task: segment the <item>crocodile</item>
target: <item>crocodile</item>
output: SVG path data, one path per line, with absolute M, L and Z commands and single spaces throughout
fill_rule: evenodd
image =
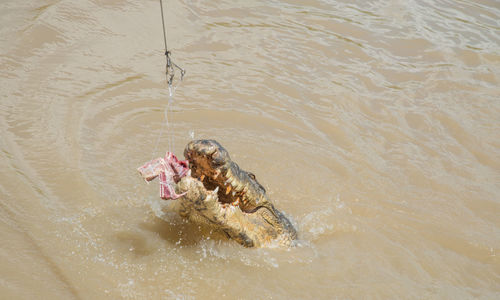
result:
M 234 240 L 246 247 L 261 247 L 273 245 L 293 246 L 297 237 L 297 232 L 287 217 L 277 209 L 266 194 L 266 190 L 257 180 L 254 174 L 241 169 L 230 157 L 226 149 L 214 140 L 195 140 L 188 143 L 184 151 L 185 161 L 172 160 L 171 154 L 167 153 L 169 172 L 167 172 L 173 180 L 168 183 L 172 186 L 172 191 L 168 192 L 164 199 L 177 199 L 179 206 L 179 214 L 183 217 L 195 221 L 203 220 L 222 230 L 229 238 Z M 190 166 L 188 171 L 186 165 Z

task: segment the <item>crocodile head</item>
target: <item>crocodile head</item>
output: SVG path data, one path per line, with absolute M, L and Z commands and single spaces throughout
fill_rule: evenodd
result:
M 231 159 L 227 151 L 215 140 L 197 140 L 189 142 L 184 151 L 184 156 L 189 162 L 189 166 L 191 170 L 191 176 L 201 181 L 207 190 L 217 190 L 218 200 L 224 204 L 231 204 L 238 207 L 243 211 L 248 213 L 256 211 L 258 208 L 270 205 L 264 188 L 256 179 L 254 174 L 244 171 L 235 163 Z
M 266 195 L 266 191 L 253 174 L 245 171 L 232 161 L 227 151 L 215 140 L 197 140 L 189 143 L 186 147 L 184 153 L 187 161 L 180 161 L 174 154 L 169 152 L 163 157 L 152 160 L 138 168 L 139 173 L 147 181 L 151 181 L 156 177 L 160 177 L 160 196 L 164 199 L 178 199 L 179 214 L 194 221 L 205 220 L 225 232 L 227 236 L 247 247 L 259 247 L 267 245 L 273 240 L 283 245 L 292 245 L 298 234 L 292 224 L 283 213 L 276 209 Z

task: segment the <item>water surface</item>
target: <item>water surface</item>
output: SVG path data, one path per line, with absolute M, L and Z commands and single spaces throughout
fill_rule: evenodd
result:
M 170 101 L 164 74 L 163 39 L 158 1 L 6 1 L 0 3 L 0 264 L 0 299 L 170 299 L 174 298 L 313 299 L 500 299 L 500 6 L 498 1 L 438 0 L 404 1 L 165 1 L 168 42 L 175 62 L 187 69 L 187 75 Z M 294 249 L 246 249 L 181 219 L 159 200 L 157 184 L 145 185 L 134 169 L 170 148 L 179 155 L 192 138 L 217 138 L 240 166 L 255 173 L 278 208 L 286 212 L 300 231 L 301 244 Z M 164 111 L 170 102 L 169 124 L 165 125 Z

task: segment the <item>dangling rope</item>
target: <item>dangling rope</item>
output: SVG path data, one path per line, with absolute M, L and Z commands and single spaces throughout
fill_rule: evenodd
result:
M 168 151 L 171 152 L 173 151 L 174 143 L 173 135 L 170 129 L 169 114 L 171 109 L 171 105 L 173 101 L 173 96 L 178 85 L 173 86 L 173 82 L 175 74 L 175 67 L 179 70 L 181 75 L 180 80 L 178 84 L 182 81 L 185 74 L 185 70 L 175 64 L 171 58 L 171 53 L 168 49 L 167 44 L 167 34 L 164 15 L 163 6 L 162 0 L 160 0 L 160 4 L 162 21 L 162 25 L 164 41 L 165 48 L 166 64 L 166 79 L 168 84 L 169 92 L 169 99 L 167 104 L 164 110 L 164 123 L 162 123 L 161 129 L 152 154 L 152 158 L 153 158 L 157 150 L 159 143 L 161 139 L 166 125 L 167 130 L 169 134 L 168 139 Z

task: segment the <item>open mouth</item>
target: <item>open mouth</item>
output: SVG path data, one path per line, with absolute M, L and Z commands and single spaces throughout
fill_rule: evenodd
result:
M 239 179 L 235 171 L 231 167 L 231 161 L 227 152 L 222 146 L 215 141 L 207 140 L 189 142 L 185 149 L 184 155 L 189 162 L 189 166 L 191 170 L 191 176 L 201 181 L 207 190 L 217 190 L 219 202 L 226 204 L 230 204 L 234 206 L 240 206 L 240 201 L 242 205 L 246 199 L 245 195 L 248 189 Z
M 214 140 L 198 140 L 189 142 L 184 151 L 185 161 L 178 160 L 176 156 L 168 151 L 165 157 L 155 159 L 148 162 L 138 168 L 139 172 L 146 181 L 150 181 L 159 176 L 160 184 L 160 195 L 162 199 L 176 199 L 181 197 L 186 193 L 178 194 L 175 191 L 175 186 L 183 176 L 187 176 L 190 168 L 191 173 L 191 177 L 195 178 L 201 182 L 207 190 L 217 192 L 219 202 L 225 206 L 229 205 L 238 206 L 243 212 L 253 212 L 266 201 L 265 196 L 265 189 L 258 183 L 253 174 L 240 169 L 238 165 L 231 160 L 228 153 L 219 143 Z
M 231 160 L 227 151 L 215 140 L 200 140 L 191 142 L 185 147 L 184 155 L 189 162 L 189 166 L 191 170 L 191 176 L 201 181 L 207 190 L 217 190 L 218 200 L 223 204 L 228 205 L 239 206 L 244 212 L 250 212 L 255 210 L 260 199 L 264 196 L 265 192 L 264 188 L 257 182 L 253 174 L 240 169 L 238 165 Z

